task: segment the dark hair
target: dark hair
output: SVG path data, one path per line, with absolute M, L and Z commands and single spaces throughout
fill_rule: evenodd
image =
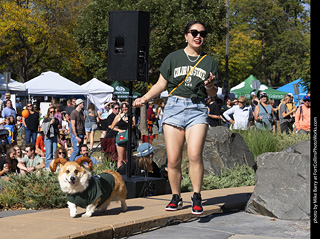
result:
M 87 148 L 88 150 L 88 146 L 86 144 L 82 144 L 80 145 L 79 146 L 79 151 L 81 151 L 83 147 Z
M 121 107 L 119 106 L 121 105 L 117 102 L 116 102 L 112 104 L 112 108 L 113 110 L 115 106 Z
M 206 31 L 206 28 L 204 24 L 202 22 L 198 21 L 190 21 L 186 26 L 184 32 L 184 34 L 188 34 L 189 31 L 191 27 L 195 24 L 201 24 L 204 28 Z
M 35 151 L 35 144 L 34 143 L 30 143 L 25 145 L 25 149 L 29 147 L 31 151 L 33 151 L 31 150 Z

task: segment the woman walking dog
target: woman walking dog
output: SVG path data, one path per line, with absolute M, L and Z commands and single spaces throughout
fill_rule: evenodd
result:
M 168 161 L 168 176 L 173 196 L 171 201 L 166 207 L 166 211 L 174 211 L 182 208 L 181 187 L 181 166 L 183 145 L 186 139 L 188 147 L 189 171 L 194 193 L 192 198 L 192 214 L 202 214 L 203 210 L 201 200 L 201 189 L 203 178 L 203 163 L 202 154 L 208 126 L 207 119 L 207 109 L 205 103 L 205 98 L 215 96 L 217 92 L 218 74 L 218 69 L 216 61 L 211 57 L 204 54 L 201 49 L 207 34 L 204 24 L 198 21 L 192 21 L 187 24 L 184 32 L 184 36 L 187 44 L 186 48 L 178 50 L 168 55 L 163 62 L 159 70 L 160 76 L 156 84 L 143 96 L 134 101 L 133 106 L 140 107 L 147 102 L 166 89 L 170 92 L 168 100 L 164 110 L 163 121 L 162 121 L 166 145 Z

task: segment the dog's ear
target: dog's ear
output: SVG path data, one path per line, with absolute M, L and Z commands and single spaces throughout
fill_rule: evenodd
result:
M 89 170 L 92 171 L 93 167 L 93 165 L 92 161 L 89 157 L 81 156 L 83 157 L 79 157 L 75 162 L 79 164 L 81 167 L 83 163 L 86 162 L 88 163 Z
M 54 162 L 52 168 L 50 164 L 50 168 L 51 172 L 55 172 L 58 165 L 59 164 L 60 164 L 64 165 L 67 161 L 66 159 L 62 158 L 58 158 L 54 159 Z

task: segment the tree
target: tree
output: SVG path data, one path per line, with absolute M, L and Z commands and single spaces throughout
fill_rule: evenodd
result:
M 225 29 L 223 22 L 225 15 L 225 10 L 224 1 L 220 0 L 179 0 L 175 1 L 155 0 L 124 0 L 120 1 L 102 0 L 94 0 L 81 11 L 81 15 L 75 33 L 75 37 L 83 53 L 86 57 L 85 62 L 89 69 L 91 69 L 92 75 L 102 80 L 107 80 L 107 61 L 108 39 L 108 31 L 109 11 L 126 10 L 138 10 L 150 12 L 151 19 L 150 48 L 150 65 L 149 69 L 150 74 L 149 78 L 151 83 L 154 83 L 159 77 L 158 69 L 164 59 L 169 53 L 185 46 L 183 32 L 185 25 L 192 20 L 199 20 L 204 22 L 207 26 L 210 33 L 206 40 L 206 45 L 205 49 L 207 53 L 212 54 L 212 46 L 222 39 Z M 142 84 L 145 88 L 147 84 Z
M 254 32 L 254 39 L 261 41 L 262 49 L 260 59 L 257 59 L 260 64 L 256 67 L 260 68 L 261 74 L 256 76 L 263 82 L 271 86 L 278 86 L 302 77 L 306 81 L 310 80 L 310 15 L 307 6 L 310 1 L 292 0 L 233 0 L 231 6 L 233 14 L 232 23 L 236 26 L 242 26 L 248 31 Z
M 19 76 L 21 82 L 25 82 L 34 76 L 39 74 L 44 70 L 56 70 L 62 73 L 66 71 L 71 72 L 76 76 L 82 76 L 81 57 L 77 50 L 77 46 L 74 42 L 72 33 L 76 23 L 77 12 L 87 0 L 24 0 L 4 0 L 0 2 L 0 69 L 13 72 L 13 76 Z

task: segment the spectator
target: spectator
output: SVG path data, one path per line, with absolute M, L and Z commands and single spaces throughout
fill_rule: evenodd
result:
M 85 110 L 85 125 L 86 139 L 84 140 L 84 144 L 87 144 L 88 139 L 90 138 L 90 150 L 94 149 L 93 148 L 94 142 L 94 137 L 95 131 L 97 128 L 97 123 L 99 122 L 99 118 L 96 111 L 95 112 L 95 107 L 93 103 L 90 103 L 86 112 Z
M 21 102 L 19 97 L 17 97 L 16 100 L 16 109 L 17 115 L 21 116 L 22 111 L 22 107 Z
M 35 145 L 32 143 L 30 143 L 25 146 L 25 150 L 26 154 L 24 158 L 18 163 L 18 168 L 20 169 L 20 173 L 23 175 L 25 175 L 34 172 L 40 173 L 39 169 L 45 168 L 45 163 L 41 157 L 35 154 Z
M 35 153 L 41 156 L 41 157 L 45 157 L 46 152 L 44 140 L 44 133 L 41 127 L 39 134 L 40 133 L 36 140 L 35 149 Z
M 9 124 L 13 126 L 14 132 L 13 130 L 13 134 L 12 137 L 13 135 L 14 144 L 18 143 L 17 142 L 17 138 L 18 132 L 17 123 L 16 125 L 15 120 L 13 116 L 12 115 L 8 117 L 9 119 Z
M 295 125 L 298 133 L 305 133 L 309 134 L 310 133 L 311 125 L 311 120 L 310 122 L 311 116 L 311 99 L 309 96 L 305 96 L 304 95 L 303 100 L 304 103 L 297 109 L 295 117 Z
M 0 167 L 0 176 L 3 177 L 5 178 L 3 179 L 8 179 L 8 173 L 17 173 L 19 172 L 19 168 L 17 167 L 18 163 L 17 159 L 16 158 L 16 152 L 14 148 L 13 147 L 8 150 L 6 155 L 5 164 L 3 164 L 3 167 Z
M 293 98 L 293 94 L 291 93 L 286 94 L 289 96 L 288 104 L 287 102 L 286 105 L 289 111 L 291 111 L 295 109 L 296 111 L 295 103 L 294 105 Z M 290 128 L 294 128 L 293 127 L 295 120 L 295 111 L 292 111 L 294 112 L 290 114 L 290 117 L 291 119 L 289 123 L 290 124 Z
M 240 130 L 247 130 L 250 126 L 250 120 L 253 116 L 253 113 L 251 107 L 247 106 L 246 105 L 247 100 L 245 96 L 240 96 L 238 99 L 239 104 L 234 106 L 230 109 L 229 109 L 223 113 L 224 118 L 228 120 L 233 126 L 233 129 Z M 233 115 L 234 119 L 231 118 L 231 115 Z
M 3 109 L 1 114 L 3 118 L 7 118 L 8 117 L 11 115 L 13 116 L 16 121 L 16 112 L 14 108 L 12 107 L 12 103 L 10 99 L 9 99 L 7 100 L 6 101 L 6 107 Z
M 137 160 L 132 160 L 132 175 L 141 176 L 153 177 L 157 177 L 160 178 L 161 176 L 160 169 L 154 161 L 153 162 L 154 149 L 151 144 L 147 143 L 143 143 L 141 144 L 140 144 L 137 150 L 137 156 L 138 156 Z M 117 171 L 122 175 L 126 175 L 127 168 L 127 164 L 125 164 L 120 167 L 119 167 Z
M 2 95 L 0 93 L 0 116 L 4 107 L 4 103 L 2 99 L 1 100 Z
M 60 107 L 61 106 L 57 105 L 56 104 L 55 109 L 54 117 L 58 119 L 59 123 L 59 128 L 63 127 L 62 126 L 62 122 L 63 118 L 61 113 L 60 111 Z
M 109 115 L 110 105 L 112 108 L 113 103 L 104 102 L 104 107 L 99 109 L 97 112 L 98 117 L 99 119 L 98 124 L 98 128 L 102 130 L 102 132 L 100 138 L 105 138 L 106 134 L 107 134 L 107 130 L 106 119 L 107 119 Z
M 71 124 L 71 138 L 73 147 L 73 151 L 70 158 L 70 161 L 75 161 L 76 156 L 79 154 L 79 149 L 78 145 L 82 144 L 86 136 L 85 135 L 85 120 L 82 111 L 84 107 L 84 101 L 81 99 L 77 99 L 75 105 L 76 103 L 76 108 L 72 112 L 70 116 Z
M 9 144 L 13 144 L 14 142 L 13 136 L 15 132 L 14 133 L 14 129 L 13 125 L 10 124 L 9 118 L 8 116 L 5 120 L 5 124 L 4 126 L 7 131 L 8 129 L 9 135 L 8 134 L 7 139 L 9 143 Z
M 149 102 L 148 104 L 147 115 L 147 121 L 148 135 L 152 135 L 153 133 L 153 127 L 155 120 L 155 112 L 153 110 L 154 103 L 153 102 Z
M 128 129 L 129 125 L 128 122 L 128 118 L 127 114 L 128 112 L 129 106 L 127 102 L 125 102 L 121 104 L 121 113 L 115 117 L 111 125 L 109 128 L 119 132 L 124 132 Z M 122 145 L 120 145 L 116 144 L 116 147 L 118 155 L 117 168 L 124 164 L 123 163 L 125 159 L 126 153 L 127 142 Z M 135 119 L 136 118 L 132 117 L 132 127 L 136 126 L 135 125 Z
M 164 111 L 165 103 L 164 101 L 161 101 L 157 111 L 158 123 L 159 129 L 159 133 L 162 133 L 163 132 L 162 125 L 162 120 Z
M 79 149 L 80 155 L 76 157 L 76 161 L 79 157 L 85 156 L 83 157 L 89 157 L 92 161 L 93 165 L 96 165 L 100 162 L 98 161 L 94 158 L 95 157 L 89 156 L 89 152 L 88 147 L 86 144 L 83 144 L 79 146 Z M 86 163 L 85 166 L 86 167 L 87 167 Z
M 273 130 L 273 126 L 274 118 L 273 111 L 271 105 L 268 104 L 268 96 L 265 92 L 261 92 L 260 97 L 260 102 L 256 108 L 255 106 L 254 117 L 255 121 L 256 119 L 256 125 L 257 129 L 262 130 L 267 130 L 265 129 L 272 130 Z
M 220 110 L 221 115 L 222 115 L 221 119 L 224 123 L 225 128 L 226 127 L 228 127 L 232 124 L 227 120 L 226 120 L 223 114 L 226 111 L 232 108 L 232 103 L 230 98 L 228 98 L 225 105 L 222 106 Z M 231 114 L 229 115 L 232 120 L 234 120 L 233 115 L 234 114 Z
M 75 110 L 76 103 L 76 99 L 75 98 L 71 98 L 73 99 L 69 99 L 67 102 L 66 115 L 66 120 L 68 124 L 69 133 L 71 134 L 72 133 L 71 130 L 71 125 L 70 116 L 73 110 Z
M 21 161 L 21 160 L 23 157 L 22 151 L 20 147 L 21 146 L 15 145 L 14 148 L 16 152 L 16 159 L 19 161 L 17 162 Z
M 68 161 L 69 161 L 68 154 L 66 148 L 60 147 L 55 151 L 55 155 L 54 159 L 61 158 L 63 158 L 67 160 Z M 53 167 L 54 160 L 53 160 L 50 162 L 50 166 Z
M 104 126 L 105 124 L 106 129 L 106 133 L 105 137 L 102 141 L 101 145 L 104 151 L 107 155 L 109 158 L 110 156 L 113 161 L 117 161 L 116 142 L 116 136 L 118 132 L 108 127 L 111 126 L 116 116 L 119 114 L 120 106 L 118 102 L 112 104 L 112 112 L 105 121 Z
M 252 109 L 252 113 L 253 112 L 255 111 L 255 107 L 259 104 L 259 100 L 256 95 L 255 91 L 252 91 L 250 94 L 251 101 L 250 105 Z
M 215 127 L 220 125 L 220 109 L 217 103 L 217 102 L 214 101 L 214 98 L 208 98 L 206 102 L 206 103 L 208 107 L 208 122 L 210 126 L 211 127 Z
M 59 127 L 59 121 L 58 119 L 54 117 L 55 109 L 54 107 L 49 107 L 51 108 L 48 108 L 47 114 L 43 121 L 42 126 L 43 131 L 44 135 L 45 136 L 44 141 L 46 152 L 46 160 L 45 165 L 46 163 L 46 168 L 49 168 L 50 164 L 50 162 L 53 158 L 53 152 L 55 152 L 57 147 L 58 138 L 59 132 L 58 125 Z
M 287 105 L 285 105 L 289 102 L 290 98 L 288 95 L 286 95 L 283 100 L 280 106 L 279 113 L 280 122 L 280 126 L 281 132 L 286 132 L 286 134 L 289 134 L 289 130 L 292 131 L 293 131 L 292 123 L 291 123 L 293 120 L 294 119 L 289 116 L 297 109 L 291 109 L 293 110 L 289 111 Z
M 31 143 L 29 142 L 36 143 L 36 139 L 38 130 L 39 122 L 39 116 L 38 112 L 36 112 L 33 105 L 29 102 L 27 105 L 27 109 L 29 112 L 29 116 L 26 118 L 22 117 L 22 122 L 25 128 L 26 145 L 27 144 Z M 32 138 L 32 142 L 31 140 Z

